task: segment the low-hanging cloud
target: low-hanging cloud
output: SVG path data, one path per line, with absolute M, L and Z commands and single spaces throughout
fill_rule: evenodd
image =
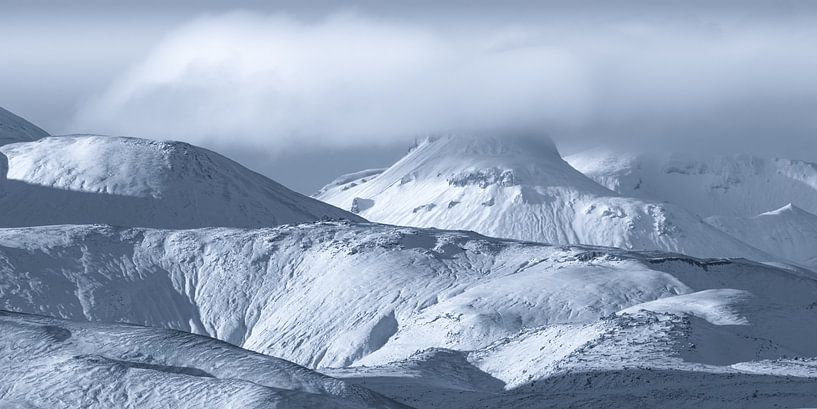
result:
M 689 144 L 718 140 L 725 144 L 763 145 L 782 135 L 796 141 L 816 138 L 817 68 L 817 31 L 807 24 L 744 24 L 713 21 L 656 19 L 595 21 L 590 24 L 552 20 L 539 24 L 444 27 L 342 12 L 310 23 L 284 16 L 236 12 L 200 18 L 174 31 L 143 61 L 79 110 L 76 128 L 111 133 L 184 140 L 218 148 L 229 147 L 273 154 L 306 147 L 343 148 L 404 142 L 413 136 L 445 131 L 515 128 L 538 128 L 557 137 L 612 138 L 629 141 Z

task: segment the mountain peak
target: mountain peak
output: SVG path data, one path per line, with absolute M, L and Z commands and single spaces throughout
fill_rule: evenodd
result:
M 790 215 L 807 213 L 806 211 L 798 207 L 792 203 L 789 203 L 779 208 L 771 211 L 762 213 L 758 216 L 781 215 Z
M 541 186 L 563 186 L 572 185 L 598 193 L 611 194 L 607 190 L 575 170 L 562 159 L 552 139 L 539 135 L 519 133 L 497 135 L 475 134 L 453 134 L 428 138 L 377 178 L 388 186 L 394 183 L 406 184 L 411 181 L 442 179 L 452 185 L 459 185 L 476 183 L 483 187 L 496 184 L 503 186 L 518 185 Z
M 438 156 L 452 155 L 458 157 L 508 159 L 508 158 L 516 160 L 521 157 L 532 157 L 542 159 L 553 157 L 561 158 L 556 145 L 549 137 L 522 133 L 502 134 L 498 135 L 475 133 L 477 134 L 450 134 L 426 138 L 414 151 L 421 151 L 425 149 L 432 150 Z
M 694 215 L 669 205 L 620 196 L 579 172 L 562 159 L 552 141 L 546 138 L 519 134 L 511 136 L 451 135 L 427 139 L 384 172 L 338 185 L 330 185 L 316 196 L 321 200 L 350 211 L 375 222 L 408 226 L 471 230 L 490 236 L 562 244 L 585 244 L 689 253 L 698 256 L 735 256 L 751 258 L 758 252 L 704 223 Z

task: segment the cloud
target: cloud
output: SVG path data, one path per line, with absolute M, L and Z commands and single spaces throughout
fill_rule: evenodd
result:
M 684 145 L 720 141 L 722 147 L 742 142 L 764 146 L 768 132 L 791 135 L 792 140 L 808 140 L 817 127 L 814 105 L 817 101 L 817 30 L 809 21 L 789 24 L 687 18 L 567 19 L 552 18 L 540 23 L 466 25 L 449 18 L 450 26 L 379 18 L 351 13 L 339 13 L 319 20 L 303 21 L 283 15 L 234 12 L 200 18 L 173 31 L 148 57 L 79 109 L 76 128 L 112 133 L 185 140 L 212 147 L 278 154 L 311 147 L 346 148 L 403 143 L 414 135 L 461 130 L 536 128 L 562 138 L 604 139 Z

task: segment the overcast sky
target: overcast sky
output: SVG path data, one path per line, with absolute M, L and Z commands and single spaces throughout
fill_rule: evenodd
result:
M 340 173 L 391 164 L 415 138 L 432 133 L 526 128 L 552 136 L 564 152 L 602 143 L 654 149 L 741 152 L 817 160 L 817 1 L 633 1 L 613 2 L 473 1 L 351 2 L 329 1 L 255 2 L 63 1 L 0 0 L 0 104 L 55 134 L 87 132 L 183 140 L 214 149 L 301 192 L 310 193 Z

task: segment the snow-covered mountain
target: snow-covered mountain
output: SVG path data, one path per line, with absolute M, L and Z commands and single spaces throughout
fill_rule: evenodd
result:
M 575 168 L 601 184 L 624 195 L 650 200 L 670 202 L 692 211 L 703 217 L 714 216 L 726 216 L 749 217 L 792 203 L 812 213 L 817 213 L 817 164 L 789 159 L 767 159 L 746 155 L 717 156 L 657 153 L 628 153 L 605 149 L 595 149 L 568 156 L 564 158 Z
M 564 161 L 551 141 L 539 138 L 446 136 L 426 140 L 395 164 L 382 172 L 375 170 L 340 178 L 320 191 L 315 197 L 326 202 L 358 214 L 372 221 L 399 225 L 471 230 L 491 236 L 563 244 L 587 244 L 646 250 L 664 250 L 699 256 L 724 257 L 742 257 L 764 260 L 772 257 L 713 228 L 698 217 L 677 206 L 623 196 L 600 185 L 574 169 Z
M 401 374 L 380 391 L 388 396 L 420 364 L 447 381 L 426 380 L 443 389 L 478 390 L 480 383 L 492 378 L 494 398 L 522 402 L 528 392 L 566 394 L 590 373 L 603 385 L 592 393 L 616 395 L 616 390 L 651 369 L 662 373 L 655 387 L 676 398 L 698 396 L 698 388 L 672 395 L 679 379 L 721 385 L 711 393 L 743 393 L 752 381 L 750 374 L 763 373 L 760 389 L 781 392 L 794 402 L 817 398 L 813 357 L 817 357 L 817 277 L 808 271 L 733 260 L 704 260 L 664 253 L 638 253 L 606 248 L 553 246 L 488 238 L 476 234 L 345 222 L 324 222 L 253 230 L 217 228 L 179 231 L 97 226 L 49 226 L 0 230 L 0 298 L 3 309 L 94 321 L 121 321 L 192 331 L 314 368 L 341 367 L 335 375 L 363 382 L 363 378 L 383 379 L 383 370 Z M 464 367 L 448 373 L 449 357 Z
M 126 325 L 74 322 L 39 316 L 0 311 L 0 400 L 0 407 L 7 408 L 205 408 L 398 408 L 403 406 L 358 386 L 320 374 L 287 361 L 250 352 L 217 340 L 177 331 Z
M 0 107 L 0 146 L 11 143 L 19 142 L 30 141 L 49 136 L 49 134 L 35 125 L 16 115 Z
M 777 254 L 789 260 L 808 266 L 817 267 L 817 215 L 808 212 L 792 204 L 788 204 L 783 207 L 751 217 L 741 217 L 713 216 L 706 219 L 712 225 L 743 241 L 772 254 Z
M 422 408 L 658 407 L 807 407 L 817 403 L 817 275 L 800 267 L 721 258 L 734 256 L 773 262 L 767 251 L 809 265 L 813 215 L 792 206 L 747 219 L 712 217 L 706 222 L 680 206 L 610 190 L 566 164 L 550 141 L 526 138 L 446 137 L 425 141 L 392 167 L 343 176 L 317 193 L 320 198 L 373 219 L 398 224 L 477 230 L 491 235 L 552 242 L 559 245 L 491 238 L 474 233 L 365 223 L 361 217 L 298 194 L 215 153 L 183 143 L 88 135 L 47 137 L 2 111 L 14 142 L 0 147 L 0 304 L 0 318 L 0 407 L 327 407 L 350 408 L 401 407 L 395 401 Z M 806 166 L 787 173 L 795 200 L 808 200 L 808 189 L 792 187 L 811 180 Z M 704 259 L 660 251 L 634 252 L 626 248 L 676 251 L 720 258 Z M 746 200 L 763 190 L 763 183 L 753 183 Z M 620 247 L 570 246 L 566 243 L 588 243 Z M 217 226 L 187 231 L 174 228 Z
M 155 141 L 135 138 L 86 135 L 46 137 L 35 141 L 7 144 L 0 149 L 0 227 L 76 223 L 101 223 L 114 225 L 183 228 L 211 226 L 260 227 L 313 221 L 325 218 L 343 218 L 362 220 L 357 216 L 299 194 L 216 153 L 184 143 Z

